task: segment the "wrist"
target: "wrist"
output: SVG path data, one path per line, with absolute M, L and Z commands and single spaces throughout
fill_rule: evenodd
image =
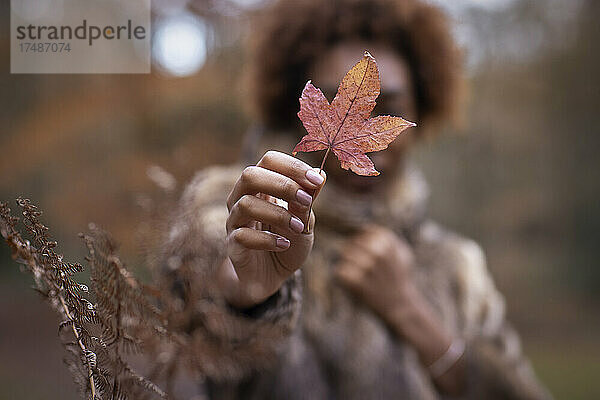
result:
M 413 284 L 406 283 L 398 291 L 392 306 L 386 311 L 385 319 L 396 334 L 405 337 L 407 333 L 407 328 L 419 318 L 419 310 L 417 297 L 419 294 Z
M 462 343 L 447 332 L 439 316 L 412 281 L 408 281 L 398 291 L 394 306 L 390 308 L 387 314 L 387 322 L 395 334 L 404 340 L 416 350 L 423 366 L 429 369 L 437 387 L 443 392 L 452 395 L 461 394 L 465 384 L 464 371 L 465 370 Z
M 397 305 L 391 317 L 389 322 L 394 332 L 413 346 L 417 351 L 424 365 L 429 365 L 439 358 L 446 350 L 452 342 L 452 338 L 448 335 L 435 312 L 425 298 L 421 294 L 416 286 L 412 285 L 408 285 L 403 291 L 403 299 L 402 304 Z
M 241 282 L 229 258 L 226 258 L 216 272 L 216 280 L 218 288 L 226 303 L 232 307 L 241 310 L 251 308 L 265 301 L 278 291 L 279 285 L 276 285 L 272 290 L 268 290 L 262 285 L 258 283 Z

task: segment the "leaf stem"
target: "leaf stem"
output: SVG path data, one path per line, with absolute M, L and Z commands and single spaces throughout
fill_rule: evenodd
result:
M 328 147 L 323 159 L 321 163 L 319 173 L 322 171 L 326 160 L 331 149 L 331 147 Z
M 320 175 L 324 167 L 324 165 L 332 147 L 328 147 L 321 163 L 319 170 Z M 310 214 L 312 210 L 312 200 L 311 203 L 309 207 L 308 218 L 306 224 L 306 229 L 305 227 L 304 233 L 310 233 L 309 228 Z

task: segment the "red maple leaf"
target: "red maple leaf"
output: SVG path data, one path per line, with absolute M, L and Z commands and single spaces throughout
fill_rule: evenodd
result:
M 373 163 L 365 153 L 384 150 L 404 129 L 417 125 L 400 117 L 388 116 L 369 117 L 376 103 L 376 99 L 380 93 L 380 79 L 376 61 L 366 50 L 363 58 L 349 70 L 341 82 L 331 105 L 321 91 L 308 81 L 302 93 L 298 115 L 308 133 L 295 147 L 292 154 L 322 150 L 327 150 L 321 165 L 321 170 L 329 153 L 332 150 L 339 160 L 342 168 L 351 170 L 360 175 L 379 175 Z

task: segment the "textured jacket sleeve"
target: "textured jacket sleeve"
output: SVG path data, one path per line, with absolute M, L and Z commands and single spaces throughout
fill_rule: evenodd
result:
M 220 295 L 213 278 L 215 268 L 221 264 L 226 256 L 225 239 L 226 235 L 225 224 L 228 214 L 226 204 L 226 199 L 241 170 L 240 166 L 228 167 L 212 167 L 199 172 L 184 192 L 175 215 L 171 219 L 167 238 L 161 259 L 166 276 L 170 277 L 171 287 L 180 300 L 181 317 L 178 325 L 189 336 L 194 362 L 207 377 L 218 380 L 238 379 L 252 371 L 268 367 L 274 360 L 280 346 L 284 346 L 297 321 L 301 300 L 301 271 L 297 272 L 288 279 L 278 291 L 264 302 L 250 309 L 237 310 L 229 306 Z
M 539 383 L 530 364 L 522 352 L 519 336 L 505 317 L 505 304 L 503 296 L 497 290 L 487 269 L 484 255 L 480 247 L 474 242 L 460 238 L 455 242 L 457 251 L 459 308 L 463 322 L 463 334 L 467 343 L 465 355 L 467 368 L 467 387 L 465 399 L 505 399 L 534 400 L 551 399 L 549 392 Z

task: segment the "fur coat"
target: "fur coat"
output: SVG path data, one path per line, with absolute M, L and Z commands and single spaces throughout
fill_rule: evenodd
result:
M 316 219 L 314 248 L 305 265 L 286 281 L 279 291 L 264 302 L 248 310 L 239 311 L 228 306 L 215 290 L 202 291 L 202 298 L 193 300 L 198 315 L 187 329 L 193 334 L 198 351 L 197 359 L 206 378 L 204 382 L 206 394 L 215 399 L 442 399 L 413 348 L 400 337 L 396 337 L 376 315 L 357 301 L 334 280 L 332 272 L 338 258 L 338 250 L 346 237 L 368 221 L 386 226 L 405 238 L 412 247 L 416 256 L 418 285 L 437 312 L 446 329 L 466 340 L 467 388 L 464 399 L 547 399 L 551 397 L 539 383 L 521 350 L 519 337 L 505 317 L 505 304 L 487 269 L 484 255 L 477 243 L 445 229 L 426 217 L 427 187 L 419 172 L 413 168 L 404 168 L 403 176 L 389 189 L 385 200 L 349 195 L 329 181 L 314 204 Z M 164 247 L 165 262 L 176 276 L 182 265 L 199 272 L 205 287 L 210 287 L 211 272 L 225 257 L 225 222 L 227 218 L 226 198 L 243 169 L 242 165 L 211 167 L 199 172 L 185 190 Z

